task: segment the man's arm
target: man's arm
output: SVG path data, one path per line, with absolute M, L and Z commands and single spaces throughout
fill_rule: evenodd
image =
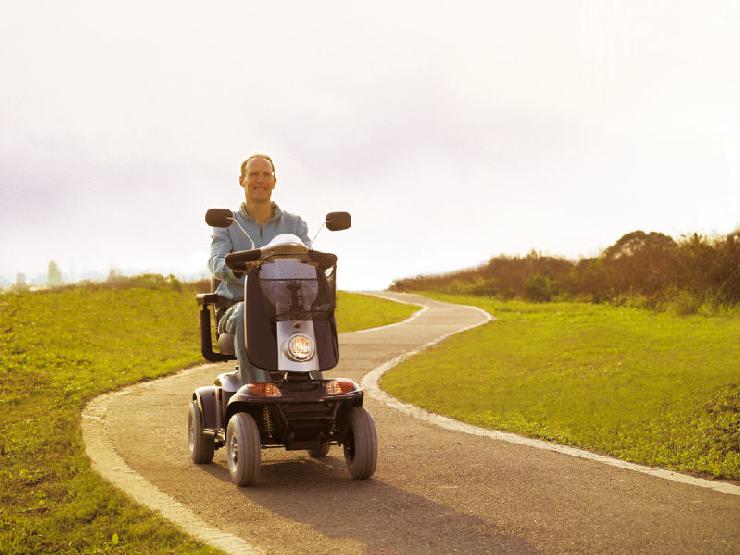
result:
M 215 278 L 224 281 L 238 281 L 239 279 L 232 270 L 227 267 L 225 263 L 225 256 L 233 251 L 233 245 L 229 234 L 226 228 L 213 228 L 213 233 L 208 266 Z

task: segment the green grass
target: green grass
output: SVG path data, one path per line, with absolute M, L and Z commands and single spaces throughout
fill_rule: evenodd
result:
M 213 553 L 217 552 L 190 539 L 167 521 L 131 501 L 92 471 L 84 450 L 80 428 L 80 413 L 86 402 L 100 394 L 139 380 L 153 379 L 201 361 L 196 306 L 193 288 L 156 277 L 138 279 L 135 286 L 105 286 L 72 287 L 38 293 L 12 293 L 0 295 L 0 553 L 77 552 L 103 553 L 113 551 L 144 553 Z M 388 301 L 341 293 L 337 316 L 339 329 L 346 331 L 368 325 L 379 325 L 408 314 L 407 307 Z
M 340 334 L 389 324 L 409 318 L 419 307 L 380 299 L 372 296 L 342 292 L 337 292 L 337 327 Z
M 579 303 L 531 303 L 433 294 L 438 299 L 482 307 L 498 320 L 454 337 L 393 369 L 382 380 L 382 388 L 405 401 L 479 426 L 515 432 L 609 454 L 625 460 L 723 478 L 740 480 L 740 318 L 731 312 L 724 317 L 680 316 L 637 309 Z

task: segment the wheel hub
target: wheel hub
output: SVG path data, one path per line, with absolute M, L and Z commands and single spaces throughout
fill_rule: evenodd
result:
M 238 442 L 235 436 L 232 436 L 229 445 L 229 461 L 232 467 L 236 468 L 238 461 Z

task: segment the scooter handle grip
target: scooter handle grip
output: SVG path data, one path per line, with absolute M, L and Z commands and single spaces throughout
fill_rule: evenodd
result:
M 252 250 L 239 251 L 227 254 L 225 260 L 226 265 L 233 271 L 246 271 L 246 263 L 257 261 L 261 258 L 261 249 L 250 249 Z

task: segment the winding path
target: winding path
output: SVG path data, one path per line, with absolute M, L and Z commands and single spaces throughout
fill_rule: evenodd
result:
M 410 295 L 382 293 L 386 296 L 428 307 L 402 324 L 341 335 L 341 365 L 327 375 L 362 380 L 369 390 L 365 405 L 376 418 L 379 440 L 378 470 L 372 481 L 350 482 L 339 447 L 333 447 L 328 460 L 319 463 L 302 452 L 265 450 L 260 484 L 254 488 L 235 488 L 230 482 L 222 448 L 209 466 L 196 466 L 189 461 L 186 444 L 186 411 L 193 389 L 209 382 L 230 365 L 203 365 L 156 381 L 136 384 L 123 390 L 96 398 L 83 412 L 83 436 L 95 469 L 138 501 L 158 511 L 196 537 L 231 553 L 489 553 L 586 552 L 739 553 L 740 549 L 740 489 L 737 485 L 701 480 L 620 462 L 580 451 L 463 425 L 399 404 L 375 388 L 375 380 L 392 362 L 462 329 L 484 323 L 489 317 L 478 309 Z

